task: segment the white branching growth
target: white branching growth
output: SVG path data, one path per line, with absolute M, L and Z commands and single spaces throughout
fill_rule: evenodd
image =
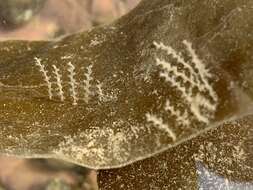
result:
M 176 117 L 176 120 L 180 125 L 187 126 L 190 124 L 188 117 L 189 119 L 189 115 L 187 111 L 186 111 L 182 114 L 178 109 L 177 111 L 173 105 L 172 106 L 169 100 L 167 100 L 165 106 L 165 110 L 171 113 L 171 115 Z
M 100 101 L 101 100 L 103 100 L 101 99 L 105 96 L 102 89 L 102 83 L 101 85 L 100 81 L 97 81 L 98 84 L 96 85 L 97 89 L 97 93 Z
M 195 67 L 197 70 L 197 74 L 198 72 L 199 76 L 203 83 L 201 84 L 199 79 L 198 81 L 198 85 L 200 90 L 207 90 L 210 96 L 216 104 L 218 100 L 218 97 L 212 86 L 210 85 L 208 81 L 212 76 L 210 72 L 205 66 L 205 64 L 203 64 L 202 60 L 199 59 L 195 51 L 192 47 L 192 44 L 189 42 L 185 40 L 184 39 L 183 43 L 186 47 L 188 52 L 192 59 L 192 62 L 195 63 Z
M 55 97 L 60 98 L 61 101 L 64 102 L 68 99 L 70 99 L 73 105 L 77 105 L 79 103 L 84 102 L 88 104 L 93 95 L 98 95 L 98 99 L 100 100 L 102 99 L 104 95 L 101 83 L 93 78 L 92 65 L 91 65 L 86 68 L 86 73 L 85 71 L 83 76 L 84 78 L 82 81 L 78 82 L 77 79 L 78 78 L 77 74 L 75 70 L 75 66 L 70 62 L 68 62 L 67 67 L 67 82 L 64 82 L 62 75 L 59 68 L 55 65 L 52 65 L 52 73 L 53 77 L 52 77 L 47 73 L 50 72 L 46 70 L 44 65 L 41 63 L 41 59 L 37 58 L 35 58 L 35 63 L 39 68 L 39 69 L 42 74 L 47 87 L 48 87 L 48 94 L 50 99 L 52 99 Z M 50 81 L 50 79 L 54 79 L 56 81 Z M 63 89 L 67 89 L 66 93 Z M 57 94 L 52 93 L 57 91 Z M 68 88 L 65 87 L 68 86 Z M 53 88 L 56 87 L 56 89 Z M 95 82 L 92 81 L 97 81 Z
M 217 106 L 218 101 L 218 97 L 212 86 L 210 85 L 209 81 L 212 77 L 212 75 L 203 62 L 199 58 L 196 53 L 193 49 L 191 43 L 185 40 L 183 42 L 184 46 L 185 45 L 187 52 L 191 58 L 191 62 L 186 62 L 182 55 L 172 48 L 161 43 L 153 42 L 157 49 L 165 51 L 167 54 L 169 56 L 175 60 L 177 64 L 173 64 L 167 61 L 156 58 L 156 64 L 161 66 L 162 70 L 160 73 L 160 77 L 164 78 L 166 82 L 170 83 L 171 86 L 176 88 L 180 92 L 182 97 L 189 106 L 190 112 L 189 114 L 186 109 L 183 113 L 175 109 L 168 99 L 164 109 L 170 112 L 172 116 L 175 116 L 178 123 L 187 127 L 190 123 L 190 113 L 192 114 L 196 120 L 203 123 L 208 124 L 213 116 Z
M 50 75 L 49 77 L 47 73 L 49 72 L 45 69 L 45 68 L 43 64 L 41 63 L 41 59 L 40 59 L 36 57 L 33 59 L 35 59 L 35 63 L 39 68 L 39 69 L 43 76 L 48 88 L 49 99 L 52 99 L 53 95 L 52 90 L 52 83 L 50 81 Z
M 69 80 L 70 87 L 71 85 L 70 90 L 70 94 L 73 99 L 73 105 L 77 105 L 77 100 L 78 102 L 76 87 L 77 89 L 77 83 L 75 79 L 75 74 L 76 76 L 75 69 L 74 65 L 70 62 L 68 64 L 68 69 L 69 75 L 68 75 L 70 82 Z
M 168 55 L 172 56 L 172 58 L 176 59 L 177 62 L 182 64 L 182 66 L 188 70 L 189 70 L 190 75 L 189 80 L 190 81 L 194 81 L 197 76 L 198 78 L 198 73 L 197 75 L 193 68 L 189 65 L 179 53 L 171 47 L 170 46 L 166 46 L 162 43 L 160 43 L 154 42 L 154 44 L 158 50 L 159 49 L 165 51 Z M 162 61 L 163 64 L 166 61 Z M 161 59 L 157 59 L 157 61 L 159 60 Z M 167 66 L 166 63 L 165 66 Z
M 88 103 L 90 98 L 91 92 L 91 82 L 93 79 L 91 75 L 92 75 L 92 65 L 91 65 L 87 67 L 87 73 L 83 74 L 85 75 L 85 80 L 82 82 L 84 83 L 83 88 L 85 93 L 84 97 L 84 101 L 87 103 Z
M 177 138 L 175 133 L 172 131 L 173 130 L 169 128 L 167 124 L 163 123 L 163 119 L 162 118 L 158 118 L 157 116 L 147 113 L 146 116 L 147 121 L 152 123 L 155 126 L 162 131 L 163 131 L 169 134 L 169 136 L 173 139 L 171 140 L 176 141 Z
M 61 80 L 62 75 L 60 75 L 59 70 L 54 64 L 53 67 L 54 71 L 53 72 L 55 76 L 57 87 L 58 94 L 60 98 L 61 101 L 63 102 L 65 99 L 63 90 L 62 79 Z

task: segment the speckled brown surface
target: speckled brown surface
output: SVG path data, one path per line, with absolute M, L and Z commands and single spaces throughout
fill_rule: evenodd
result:
M 253 188 L 253 163 L 252 159 L 253 155 L 253 117 L 250 116 L 243 119 L 226 124 L 201 136 L 155 156 L 151 158 L 141 161 L 119 169 L 105 170 L 100 171 L 98 177 L 99 186 L 101 190 L 107 190 L 126 189 L 130 190 L 141 189 L 158 190 L 177 189 L 189 189 L 193 190 L 202 189 L 236 189 L 249 190 Z

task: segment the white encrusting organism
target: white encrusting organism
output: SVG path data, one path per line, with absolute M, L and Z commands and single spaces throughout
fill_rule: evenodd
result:
M 161 60 L 158 58 L 156 58 L 156 62 L 158 66 L 159 64 L 163 69 L 169 73 L 171 72 L 176 77 L 181 77 L 185 82 L 189 82 L 192 86 L 198 86 L 198 83 L 193 80 L 193 77 L 191 77 L 189 78 L 186 74 L 181 71 L 179 71 L 177 66 L 173 65 L 172 64 L 164 61 L 165 60 Z
M 41 59 L 36 57 L 34 58 L 35 60 L 35 64 L 39 67 L 40 71 L 42 74 L 47 85 L 48 89 L 49 99 L 52 99 L 53 96 L 52 89 L 53 91 L 52 87 L 52 83 L 50 81 L 50 75 L 49 77 L 47 73 L 49 72 L 45 69 L 45 68 L 43 64 L 41 63 Z
M 189 82 L 193 85 L 198 87 L 200 91 L 204 91 L 207 90 L 210 96 L 215 102 L 219 100 L 218 99 L 217 95 L 208 81 L 212 76 L 212 75 L 203 62 L 198 57 L 190 42 L 189 42 L 185 40 L 183 42 L 189 55 L 191 56 L 192 60 L 193 66 L 184 60 L 184 59 L 181 54 L 176 51 L 172 47 L 164 45 L 163 43 L 159 43 L 155 42 L 154 43 L 157 49 L 162 49 L 160 50 L 166 51 L 167 54 L 171 56 L 187 70 L 189 71 L 191 77 L 187 77 L 186 73 L 181 73 L 177 71 L 178 66 L 173 65 L 165 61 L 163 61 L 158 58 L 156 58 L 157 64 L 161 65 L 169 71 L 173 71 L 173 74 L 177 75 L 182 78 L 185 82 Z M 196 69 L 197 71 L 194 70 Z
M 97 89 L 97 92 L 100 102 L 104 96 L 104 94 L 102 88 L 102 84 L 99 82 L 101 81 L 97 81 L 98 84 L 96 85 Z
M 153 123 L 153 125 L 157 127 L 159 129 L 169 134 L 169 136 L 173 139 L 171 140 L 176 141 L 177 138 L 175 133 L 174 133 L 172 129 L 170 129 L 168 125 L 164 123 L 163 122 L 162 118 L 159 118 L 155 115 L 154 115 L 147 113 L 146 116 L 147 121 Z
M 90 87 L 91 89 L 91 82 L 93 79 L 92 75 L 91 77 L 92 73 L 92 65 L 91 65 L 87 67 L 87 72 L 85 74 L 85 80 L 82 82 L 84 83 L 83 88 L 85 93 L 84 96 L 84 100 L 87 104 L 88 103 L 90 98 L 91 92 Z
M 165 106 L 164 110 L 165 108 L 165 110 L 170 112 L 171 114 L 172 115 L 176 117 L 176 121 L 180 124 L 184 126 L 188 126 L 190 123 L 189 118 L 188 120 L 189 116 L 189 115 L 187 111 L 186 111 L 182 114 L 178 109 L 177 111 L 173 105 L 172 106 L 169 100 L 167 100 Z
M 201 86 L 198 88 L 203 89 L 203 88 L 207 90 L 211 98 L 216 102 L 218 101 L 218 97 L 212 86 L 210 85 L 208 81 L 212 76 L 210 72 L 205 66 L 202 62 L 197 55 L 195 51 L 192 47 L 192 44 L 189 42 L 185 40 L 184 39 L 183 43 L 186 47 L 189 54 L 192 58 L 192 62 L 195 63 L 194 65 L 197 70 L 200 77 L 204 84 L 203 85 L 199 84 Z
M 189 109 L 185 109 L 184 112 L 175 109 L 170 100 L 167 100 L 165 105 L 164 110 L 170 112 L 171 116 L 175 116 L 178 124 L 185 126 L 190 126 L 191 116 L 192 114 L 196 120 L 205 124 L 209 124 L 211 118 L 213 117 L 217 107 L 218 101 L 218 96 L 209 82 L 213 77 L 210 71 L 198 56 L 193 48 L 191 43 L 185 40 L 184 39 L 183 43 L 186 48 L 186 50 L 190 57 L 190 62 L 186 61 L 183 57 L 181 53 L 172 48 L 161 43 L 154 42 L 155 47 L 159 50 L 165 51 L 169 57 L 176 61 L 174 62 L 169 62 L 169 61 L 160 59 L 156 57 L 156 64 L 161 67 L 162 70 L 159 75 L 167 82 L 173 87 L 177 88 L 177 91 L 181 92 L 181 96 L 187 105 L 189 105 Z M 156 122 L 160 121 L 160 123 L 163 121 L 158 119 Z M 153 120 L 156 117 L 152 117 Z
M 63 79 L 64 78 L 62 73 L 60 69 L 56 65 L 52 65 L 51 73 L 52 77 L 49 74 L 49 70 L 50 69 L 46 70 L 44 65 L 41 63 L 41 59 L 35 57 L 35 63 L 38 67 L 43 76 L 45 82 L 48 89 L 49 98 L 51 99 L 55 96 L 59 98 L 63 103 L 70 98 L 73 105 L 85 102 L 87 105 L 92 96 L 98 95 L 98 99 L 101 100 L 104 96 L 104 95 L 101 83 L 97 80 L 94 79 L 92 69 L 94 65 L 90 65 L 85 68 L 84 75 L 84 79 L 77 80 L 78 77 L 75 70 L 75 66 L 70 62 L 67 63 L 67 80 L 65 83 Z M 66 93 L 63 89 L 67 89 Z M 57 94 L 52 93 L 57 91 Z M 68 88 L 65 87 L 68 86 Z M 56 87 L 56 89 L 53 88 Z
M 166 80 L 164 81 L 171 83 L 172 86 L 177 88 L 178 91 L 180 91 L 182 96 L 187 103 L 188 104 L 190 105 L 190 108 L 192 112 L 198 120 L 207 124 L 209 123 L 209 119 L 202 115 L 200 111 L 200 106 L 202 106 L 210 109 L 213 110 L 215 109 L 215 105 L 214 105 L 201 95 L 199 93 L 197 96 L 193 96 L 191 89 L 188 93 L 186 87 L 182 85 L 181 84 L 179 81 L 177 81 L 175 76 L 169 76 L 169 74 L 164 71 L 160 73 L 160 76 Z
M 194 70 L 184 59 L 178 52 L 171 47 L 169 46 L 167 46 L 162 43 L 160 43 L 154 42 L 154 44 L 158 50 L 159 49 L 165 51 L 168 55 L 172 56 L 172 58 L 176 59 L 178 63 L 182 64 L 183 67 L 189 71 L 190 75 L 190 79 L 191 81 L 195 81 L 198 76 L 198 75 Z
M 77 100 L 78 102 L 76 87 L 77 89 L 77 83 L 75 79 L 75 74 L 76 76 L 75 69 L 74 65 L 70 62 L 68 62 L 68 69 L 69 75 L 68 75 L 70 82 L 69 80 L 70 87 L 71 85 L 70 90 L 70 94 L 73 100 L 73 105 L 77 105 Z
M 64 95 L 62 81 L 61 77 L 63 76 L 61 74 L 60 76 L 59 70 L 54 64 L 53 66 L 54 70 L 53 72 L 55 75 L 56 82 L 57 86 L 58 94 L 62 102 L 63 101 L 64 101 L 65 98 Z

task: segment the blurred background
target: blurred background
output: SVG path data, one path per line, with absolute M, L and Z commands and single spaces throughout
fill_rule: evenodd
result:
M 0 0 L 0 41 L 9 40 L 50 40 L 68 34 L 90 29 L 96 26 L 109 23 L 128 12 L 138 4 L 140 0 Z M 98 189 L 97 184 L 97 171 L 92 170 L 68 163 L 57 160 L 49 159 L 22 159 L 11 157 L 0 156 L 0 190 L 94 190 Z
M 110 22 L 119 17 L 125 14 L 130 10 L 137 5 L 140 0 L 0 0 L 0 40 L 13 39 L 38 40 L 51 39 L 62 35 L 76 32 L 80 30 L 86 30 L 96 26 Z

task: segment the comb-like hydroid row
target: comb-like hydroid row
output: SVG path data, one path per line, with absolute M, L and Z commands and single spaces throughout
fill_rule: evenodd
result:
M 99 81 L 94 79 L 92 75 L 92 65 L 89 65 L 86 69 L 87 71 L 83 73 L 84 79 L 78 83 L 76 75 L 75 66 L 70 62 L 67 63 L 67 77 L 68 81 L 64 82 L 62 78 L 62 75 L 60 70 L 56 65 L 52 65 L 52 73 L 53 77 L 49 76 L 49 72 L 44 66 L 39 58 L 35 58 L 35 63 L 39 68 L 39 70 L 43 76 L 45 82 L 48 90 L 48 93 L 49 99 L 57 98 L 61 100 L 63 102 L 67 101 L 67 96 L 69 96 L 73 105 L 77 105 L 79 104 L 77 103 L 84 102 L 88 105 L 90 99 L 96 94 L 98 96 L 99 100 L 101 100 L 103 95 L 102 85 Z M 95 86 L 94 82 L 94 80 L 96 84 Z
M 168 112 L 170 117 L 175 117 L 176 124 L 182 126 L 189 126 L 193 120 L 196 120 L 207 125 L 214 116 L 217 107 L 218 101 L 218 97 L 215 91 L 211 85 L 209 80 L 213 78 L 211 73 L 203 62 L 198 56 L 193 48 L 191 43 L 185 40 L 184 39 L 183 43 L 190 58 L 191 62 L 185 60 L 181 53 L 172 48 L 161 43 L 153 42 L 157 50 L 160 50 L 166 53 L 169 59 L 174 60 L 174 62 L 170 62 L 164 59 L 156 58 L 156 65 L 160 66 L 161 70 L 159 74 L 170 86 L 174 88 L 181 93 L 181 98 L 186 105 L 188 105 L 183 111 L 176 108 L 175 107 L 170 99 L 166 100 L 163 110 Z M 152 123 L 160 129 L 164 130 L 165 126 L 162 118 L 158 118 L 158 116 L 150 114 L 147 114 L 146 117 L 147 121 Z M 172 133 L 168 133 L 173 140 L 176 140 L 176 135 Z M 167 126 L 167 131 L 173 131 L 168 124 Z

